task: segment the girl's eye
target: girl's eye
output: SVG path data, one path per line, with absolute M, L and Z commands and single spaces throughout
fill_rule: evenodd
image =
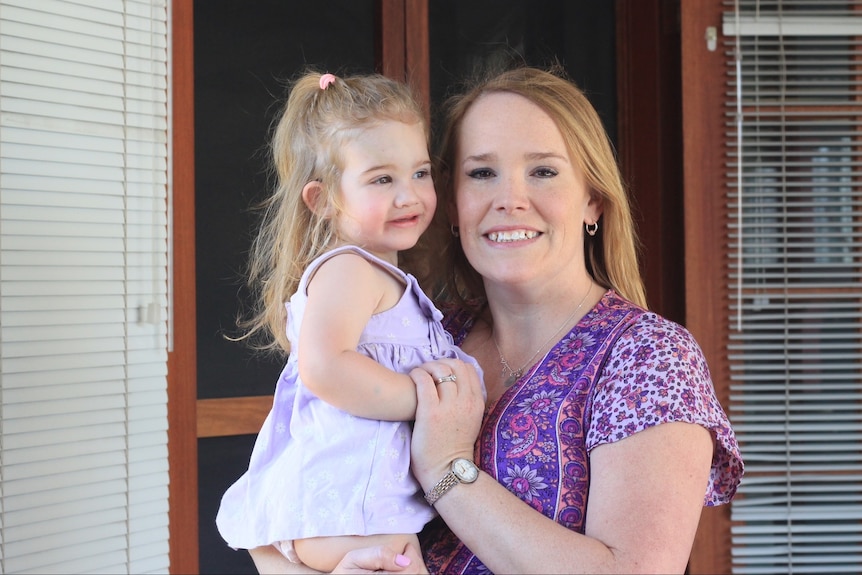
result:
M 372 181 L 372 183 L 377 184 L 388 184 L 392 182 L 392 178 L 389 176 L 380 176 Z
M 430 170 L 426 169 L 424 169 L 417 171 L 414 175 L 414 179 L 422 179 L 426 178 L 430 176 Z
M 474 179 L 487 179 L 493 177 L 495 174 L 491 169 L 487 168 L 477 168 L 472 170 L 468 171 L 467 176 Z
M 551 168 L 543 167 L 535 170 L 534 175 L 541 178 L 551 178 L 557 176 L 558 172 Z

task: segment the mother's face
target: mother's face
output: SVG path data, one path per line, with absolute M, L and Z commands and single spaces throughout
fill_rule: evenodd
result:
M 517 284 L 539 280 L 547 281 L 560 276 L 571 278 L 572 274 L 585 270 L 583 255 L 583 225 L 597 220 L 600 213 L 599 205 L 591 199 L 584 175 L 571 161 L 563 137 L 551 117 L 535 104 L 521 96 L 508 93 L 485 94 L 473 104 L 462 120 L 454 166 L 455 212 L 453 219 L 460 228 L 461 242 L 470 264 L 489 282 Z

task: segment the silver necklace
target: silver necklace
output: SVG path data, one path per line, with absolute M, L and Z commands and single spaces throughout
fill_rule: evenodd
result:
M 551 335 L 530 357 L 521 367 L 516 370 L 512 369 L 503 354 L 496 339 L 496 335 L 492 327 L 492 340 L 497 350 L 501 365 L 501 377 L 505 377 L 504 387 L 508 388 L 521 378 L 525 370 L 537 356 L 572 319 L 584 303 L 592 288 L 592 282 L 590 282 L 589 288 L 576 308 Z

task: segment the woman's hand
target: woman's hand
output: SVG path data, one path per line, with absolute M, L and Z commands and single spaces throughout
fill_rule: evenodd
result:
M 418 549 L 413 544 L 408 544 L 402 552 L 398 553 L 390 548 L 383 546 L 379 546 L 357 549 L 347 553 L 333 571 L 333 573 L 355 574 L 376 573 L 390 573 L 406 575 L 421 574 L 427 574 L 427 570 Z M 320 573 L 303 564 L 291 562 L 271 545 L 249 550 L 259 574 L 283 574 L 287 573 L 304 574 Z
M 413 544 L 408 544 L 402 553 L 397 553 L 388 547 L 380 546 L 359 549 L 348 552 L 332 572 L 349 574 L 372 573 L 428 574 L 420 554 Z
M 461 457 L 473 460 L 475 443 L 478 436 L 485 407 L 483 384 L 475 368 L 471 365 L 456 359 L 441 359 L 424 365 L 411 371 L 410 375 L 416 385 L 418 403 L 411 445 L 411 466 L 415 475 L 426 491 L 448 472 L 453 459 Z

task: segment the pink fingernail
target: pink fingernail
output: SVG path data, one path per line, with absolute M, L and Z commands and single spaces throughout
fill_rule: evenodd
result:
M 410 565 L 411 561 L 407 556 L 401 554 L 397 554 L 395 559 L 395 563 L 399 566 L 404 567 Z

